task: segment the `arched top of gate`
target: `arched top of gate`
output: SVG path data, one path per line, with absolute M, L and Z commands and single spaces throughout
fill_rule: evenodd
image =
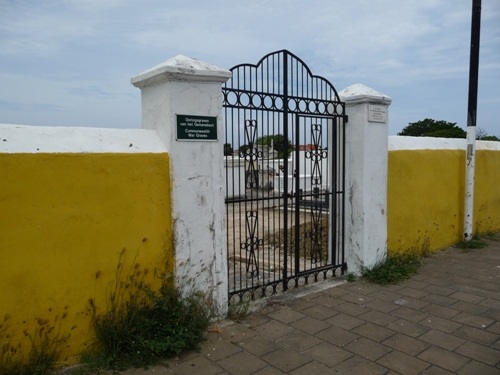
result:
M 344 112 L 344 104 L 341 100 L 333 84 L 322 76 L 314 75 L 310 69 L 303 60 L 287 50 L 283 49 L 268 54 L 261 58 L 256 65 L 246 63 L 237 65 L 230 69 L 232 76 L 223 86 L 224 98 L 224 106 L 235 108 L 263 109 L 273 111 L 286 111 L 324 115 L 341 116 Z

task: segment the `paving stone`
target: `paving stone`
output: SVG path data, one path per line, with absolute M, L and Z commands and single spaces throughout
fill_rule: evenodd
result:
M 418 323 L 429 316 L 430 315 L 416 310 L 405 307 L 401 307 L 391 312 L 391 315 L 407 320 Z
M 419 340 L 421 340 L 439 347 L 452 351 L 461 345 L 465 342 L 465 340 L 443 332 L 434 330 L 430 330 L 419 337 Z
M 348 315 L 357 316 L 362 314 L 369 310 L 368 309 L 362 306 L 357 305 L 350 302 L 345 302 L 341 304 L 335 307 L 335 308 L 338 312 L 342 312 Z
M 365 305 L 369 302 L 373 301 L 374 299 L 363 294 L 355 293 L 349 293 L 340 297 L 341 299 L 345 301 L 354 303 L 358 305 L 364 306 Z
M 421 360 L 398 351 L 392 351 L 378 360 L 377 363 L 382 365 L 399 373 L 409 375 L 418 374 L 424 370 L 425 368 L 429 367 L 429 364 Z
M 350 330 L 365 323 L 365 321 L 352 316 L 341 313 L 330 318 L 325 321 L 326 322 L 334 326 L 348 330 Z
M 434 304 L 430 304 L 421 309 L 422 312 L 427 313 L 430 315 L 432 315 L 447 319 L 449 319 L 459 314 L 461 312 L 455 309 L 443 306 Z
M 458 337 L 484 345 L 488 346 L 494 343 L 497 339 L 499 335 L 487 331 L 483 329 L 480 329 L 468 326 L 463 326 L 455 330 L 453 334 Z
M 397 293 L 400 289 L 406 287 L 401 283 L 397 283 L 399 284 L 391 284 L 381 285 L 378 289 L 378 290 L 382 289 L 384 291 Z M 375 285 L 374 283 L 373 285 Z
M 496 350 L 500 350 L 500 336 L 499 339 L 492 344 L 491 345 L 490 347 L 496 349 Z
M 417 289 L 415 289 L 410 287 L 406 287 L 398 290 L 398 293 L 402 294 L 404 296 L 410 297 L 418 299 L 423 297 L 429 294 L 429 292 L 424 291 Z
M 435 346 L 431 346 L 418 355 L 417 358 L 443 368 L 449 371 L 455 372 L 466 364 L 470 359 L 466 357 Z
M 495 322 L 493 319 L 485 318 L 487 317 L 474 315 L 467 313 L 461 313 L 456 316 L 452 318 L 452 320 L 459 323 L 464 324 L 478 328 L 486 328 Z
M 239 323 L 242 323 L 247 327 L 251 328 L 268 322 L 272 320 L 269 316 L 266 315 L 261 312 L 256 312 L 258 313 L 252 313 L 243 318 Z
M 314 336 L 300 331 L 299 330 L 295 330 L 287 335 L 281 337 L 277 339 L 277 343 L 280 344 L 281 348 L 290 348 L 297 351 L 297 352 L 301 352 L 311 348 L 312 347 L 321 343 L 322 341 Z
M 304 317 L 305 315 L 292 309 L 288 308 L 283 308 L 275 312 L 268 314 L 268 316 L 281 322 L 287 324 L 289 324 Z
M 387 368 L 386 368 L 366 359 L 355 355 L 338 365 L 333 368 L 341 374 L 347 374 L 380 375 L 387 374 Z
M 488 331 L 498 334 L 500 334 L 500 322 L 496 322 L 494 323 L 488 327 L 487 328 Z
M 406 335 L 398 333 L 383 341 L 382 344 L 383 344 L 397 350 L 405 353 L 409 355 L 415 356 L 423 351 L 429 347 L 429 344 Z
M 242 351 L 240 347 L 234 343 L 227 340 L 223 339 L 219 336 L 216 340 L 208 340 L 203 343 L 200 352 L 212 361 L 216 361 L 227 357 Z
M 338 364 L 351 357 L 352 357 L 352 353 L 331 344 L 324 342 L 302 353 L 302 355 L 308 356 L 310 358 L 329 367 L 332 367 Z
M 285 373 L 271 366 L 268 366 L 268 367 L 261 369 L 251 374 L 254 375 L 285 375 Z
M 455 373 L 445 370 L 442 368 L 432 365 L 431 366 L 425 369 L 421 374 L 422 375 L 452 375 Z
M 417 279 L 412 278 L 412 279 L 407 280 L 403 283 L 404 287 L 407 287 L 415 289 L 423 289 L 431 284 L 428 284 L 428 283 L 416 280 Z
M 290 307 L 296 311 L 301 311 L 308 308 L 316 305 L 316 303 L 310 300 L 308 300 L 301 298 L 296 298 L 286 302 L 286 306 Z
M 493 282 L 479 282 L 474 284 L 476 288 L 492 292 L 500 293 L 500 285 L 497 284 Z
M 449 297 L 466 302 L 476 304 L 484 300 L 484 298 L 475 294 L 469 293 L 467 293 L 459 291 L 452 294 Z
M 327 289 L 322 292 L 324 295 L 335 299 L 345 294 L 349 293 L 349 290 L 347 289 L 349 285 L 354 285 L 354 283 L 350 284 L 345 284 L 332 288 Z
M 481 315 L 484 317 L 486 317 L 492 319 L 496 321 L 500 321 L 500 310 L 494 309 L 490 309 L 488 310 Z
M 401 294 L 395 293 L 397 292 L 392 292 L 387 290 L 381 289 L 382 290 L 375 291 L 370 294 L 370 297 L 381 300 L 389 302 L 392 302 L 400 298 L 401 298 Z
M 430 328 L 422 326 L 420 324 L 409 321 L 402 319 L 396 321 L 389 324 L 387 328 L 404 334 L 415 338 L 428 331 Z
M 442 269 L 440 273 L 436 272 L 435 273 L 431 272 L 426 272 L 425 269 L 421 269 L 420 276 L 417 280 L 425 281 L 426 282 L 433 285 L 434 286 L 438 286 L 446 288 L 447 287 L 452 284 L 452 281 L 448 280 L 444 278 L 443 277 Z M 446 293 L 446 292 L 443 288 L 442 293 Z M 424 288 L 425 291 L 428 288 Z M 430 292 L 434 292 L 431 289 Z M 430 285 L 429 288 L 431 287 Z
M 425 301 L 424 302 L 424 298 L 428 296 L 423 297 L 421 300 L 419 299 L 414 298 L 405 296 L 402 296 L 402 297 L 392 302 L 395 303 L 395 304 L 416 310 L 420 310 L 421 309 L 429 304 L 429 302 Z
M 343 303 L 344 303 L 344 301 L 337 297 L 333 297 L 329 295 L 325 294 L 317 297 L 315 299 L 311 299 L 312 302 L 314 302 L 315 306 L 325 306 L 329 308 L 337 307 L 339 305 Z M 331 288 L 334 289 L 336 288 Z
M 321 320 L 316 319 L 312 317 L 307 316 L 290 324 L 291 326 L 309 334 L 314 334 L 330 327 L 331 327 L 331 324 Z
M 490 366 L 484 364 L 476 361 L 471 361 L 458 371 L 458 375 L 496 375 L 500 374 L 500 369 Z
M 246 352 L 241 352 L 217 362 L 217 364 L 225 370 L 232 374 L 238 374 L 245 375 L 250 374 L 254 372 L 267 366 L 267 363 L 260 359 Z
M 450 306 L 457 302 L 457 300 L 453 298 L 437 294 L 427 294 L 429 295 L 423 297 L 422 300 L 426 302 L 444 306 Z
M 329 318 L 339 313 L 333 309 L 333 308 L 322 305 L 316 305 L 302 311 L 302 313 L 306 315 L 320 320 L 324 320 Z
M 349 351 L 361 357 L 374 361 L 390 352 L 392 349 L 386 346 L 379 343 L 366 338 L 362 337 L 344 346 L 344 349 Z
M 471 289 L 477 294 L 481 296 L 487 298 L 496 299 L 500 298 L 498 296 L 499 292 L 498 291 L 494 291 L 484 290 L 478 289 L 474 287 L 475 288 L 464 289 L 467 290 L 471 290 Z
M 277 350 L 281 347 L 276 341 L 265 336 L 259 335 L 260 336 L 248 338 L 236 344 L 244 350 L 258 357 L 271 352 Z
M 461 326 L 461 324 L 454 322 L 441 318 L 433 316 L 428 316 L 428 317 L 419 322 L 419 324 L 426 326 L 433 329 L 448 333 L 451 333 L 457 329 Z
M 454 351 L 457 353 L 461 354 L 477 361 L 485 363 L 489 365 L 494 366 L 500 361 L 500 350 L 498 350 L 481 345 L 471 342 L 466 342 Z
M 487 311 L 488 309 L 489 308 L 481 305 L 478 305 L 463 301 L 458 301 L 452 305 L 448 306 L 451 308 L 462 312 L 465 312 L 476 315 L 480 315 Z
M 235 324 L 230 326 L 222 328 L 221 336 L 226 339 L 232 342 L 238 342 L 250 337 L 256 336 L 257 334 L 255 331 L 246 326 L 242 324 Z
M 366 295 L 370 295 L 374 292 L 376 292 L 380 291 L 380 286 L 376 284 L 370 283 L 363 279 L 357 279 L 359 280 L 354 283 L 347 283 L 343 285 L 342 284 L 342 289 L 348 292 L 349 293 L 357 293 Z
M 359 336 L 366 337 L 374 341 L 378 342 L 382 341 L 396 333 L 389 329 L 373 324 L 368 322 L 350 331 L 359 335 Z
M 268 363 L 282 371 L 288 373 L 311 361 L 311 359 L 306 356 L 301 355 L 300 353 L 294 350 L 290 349 L 284 348 L 268 354 L 262 357 L 261 358 Z
M 171 368 L 175 374 L 179 374 L 205 375 L 203 374 L 212 375 L 223 373 L 223 369 L 217 364 L 202 356 L 198 356 L 186 361 L 181 363 L 170 365 Z
M 276 339 L 277 338 L 285 335 L 291 332 L 293 328 L 283 323 L 276 321 L 271 321 L 255 327 L 255 331 L 265 336 Z
M 331 369 L 328 367 L 323 365 L 323 364 L 313 361 L 302 366 L 297 369 L 289 373 L 292 375 L 312 375 L 310 374 L 319 375 L 331 375 Z
M 482 300 L 479 304 L 479 305 L 484 306 L 488 308 L 492 308 L 495 309 L 500 310 L 500 297 L 499 295 L 498 299 L 487 298 Z
M 394 303 L 382 300 L 374 300 L 370 302 L 368 302 L 365 306 L 365 307 L 378 311 L 386 313 L 389 313 L 394 310 L 399 308 L 397 304 L 396 306 Z
M 337 327 L 332 327 L 317 333 L 316 337 L 335 345 L 339 347 L 342 347 L 347 344 L 359 338 L 359 336 L 355 334 Z
M 381 326 L 385 326 L 390 323 L 396 320 L 398 320 L 398 318 L 381 312 L 372 310 L 358 316 L 358 318 L 367 321 Z

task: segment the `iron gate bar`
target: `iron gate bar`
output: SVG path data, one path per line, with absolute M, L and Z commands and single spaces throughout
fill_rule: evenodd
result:
M 241 148 L 241 123 L 245 140 L 248 144 L 247 150 L 240 155 L 244 161 L 244 181 L 242 185 L 240 170 L 235 174 L 234 162 L 226 170 L 226 179 L 228 214 L 228 248 L 230 252 L 229 266 L 233 273 L 230 278 L 229 299 L 237 295 L 239 300 L 286 291 L 291 280 L 297 288 L 301 282 L 307 284 L 312 275 L 317 282 L 319 275 L 336 277 L 347 269 L 344 259 L 344 182 L 345 159 L 344 105 L 332 84 L 321 76 L 314 75 L 302 60 L 285 49 L 265 55 L 257 64 L 240 64 L 231 69 L 233 76 L 222 88 L 226 120 L 226 142 Z M 277 159 L 268 155 L 264 159 L 264 146 L 256 144 L 260 137 L 266 136 L 274 140 L 276 135 L 281 135 L 283 143 L 280 147 L 283 166 L 276 167 Z M 299 159 L 301 143 L 310 139 L 315 150 L 309 150 L 304 159 Z M 301 181 L 302 169 L 307 173 L 307 162 L 311 173 L 310 179 Z M 287 159 L 290 136 L 294 146 L 291 159 Z M 279 178 L 270 174 L 277 169 L 281 171 Z M 328 208 L 325 229 L 325 201 Z M 235 218 L 243 214 L 244 223 Z M 264 192 L 263 187 L 270 185 L 270 190 Z M 229 222 L 230 214 L 234 217 L 234 222 Z M 326 230 L 326 245 L 322 234 Z M 293 173 L 290 187 L 288 178 Z M 301 238 L 302 225 L 305 238 Z M 268 146 L 268 153 L 275 150 Z M 323 247 L 327 258 L 323 259 Z M 232 182 L 231 191 L 229 184 L 230 177 Z M 294 256 L 290 263 L 288 256 Z M 305 129 L 301 135 L 301 125 Z M 303 247 L 309 244 L 310 250 Z M 324 171 L 323 162 L 327 163 Z

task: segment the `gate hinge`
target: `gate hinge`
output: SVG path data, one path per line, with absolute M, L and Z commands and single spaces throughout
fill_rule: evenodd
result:
M 348 118 L 349 116 L 348 115 L 344 115 L 344 122 L 347 123 L 348 123 Z

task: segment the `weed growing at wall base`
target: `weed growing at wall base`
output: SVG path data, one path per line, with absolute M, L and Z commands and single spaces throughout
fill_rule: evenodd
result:
M 129 367 L 140 367 L 149 365 L 169 356 L 176 355 L 186 349 L 196 349 L 203 338 L 210 321 L 210 312 L 209 307 L 202 295 L 195 292 L 188 296 L 184 296 L 166 281 L 162 285 L 158 290 L 154 290 L 143 282 L 144 272 L 135 266 L 134 271 L 122 281 L 120 272 L 118 272 L 115 287 L 109 295 L 105 311 L 100 310 L 93 299 L 89 299 L 89 308 L 92 318 L 92 326 L 94 330 L 96 339 L 95 345 L 81 357 L 87 366 L 79 371 L 82 373 L 103 369 L 115 369 L 122 370 Z
M 415 254 L 396 253 L 396 254 L 387 257 L 385 261 L 381 262 L 370 269 L 366 268 L 362 269 L 362 276 L 371 282 L 379 284 L 394 284 L 410 278 L 411 275 L 417 272 L 421 264 L 421 257 Z
M 12 342 L 12 334 L 9 323 L 11 319 L 11 315 L 5 315 L 2 323 L 0 323 L 0 338 L 1 342 L 0 353 L 0 375 L 41 375 L 50 374 L 58 360 L 63 346 L 69 338 L 69 334 L 61 335 L 55 325 L 52 325 L 49 319 L 36 318 L 37 327 L 35 331 L 31 332 L 26 329 L 23 330 L 23 335 L 19 342 L 15 343 Z M 22 343 L 25 339 L 29 343 Z

